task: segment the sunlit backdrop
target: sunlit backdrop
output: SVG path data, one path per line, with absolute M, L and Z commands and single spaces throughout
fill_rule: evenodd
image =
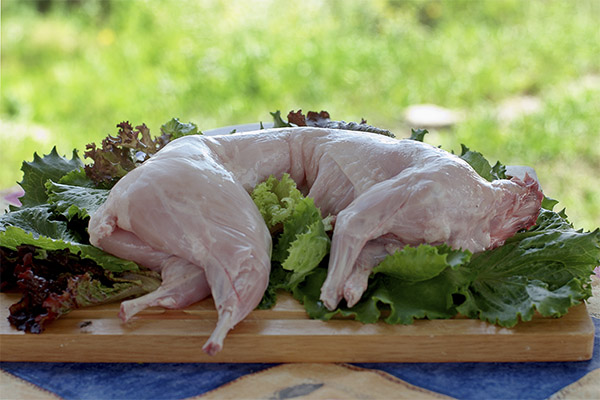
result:
M 600 221 L 600 0 L 559 1 L 491 0 L 418 1 L 380 0 L 283 1 L 89 0 L 2 0 L 2 25 L 0 135 L 0 189 L 12 186 L 21 179 L 20 167 L 22 160 L 31 160 L 33 152 L 48 153 L 55 144 L 63 155 L 115 132 L 115 125 L 124 120 L 147 124 L 156 135 L 161 124 L 173 117 L 194 122 L 203 130 L 230 124 L 270 120 L 269 111 L 281 110 L 284 114 L 293 109 L 328 110 L 334 119 L 366 121 L 406 137 L 411 127 L 430 123 L 410 116 L 411 105 L 434 104 L 453 117 L 442 128 L 432 124 L 428 142 L 456 152 L 462 143 L 483 153 L 490 161 L 534 166 L 547 195 L 558 199 L 577 228 L 594 229 Z

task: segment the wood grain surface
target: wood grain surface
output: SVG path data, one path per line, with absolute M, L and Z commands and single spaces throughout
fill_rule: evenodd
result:
M 225 341 L 223 351 L 211 358 L 200 350 L 216 324 L 216 313 L 212 300 L 205 300 L 182 310 L 147 309 L 125 325 L 117 317 L 119 305 L 113 304 L 76 310 L 52 323 L 43 334 L 30 334 L 18 331 L 7 322 L 8 307 L 19 299 L 19 294 L 1 293 L 0 298 L 2 315 L 0 319 L 0 361 L 94 362 L 476 362 L 499 361 L 570 361 L 591 359 L 593 350 L 594 326 L 584 304 L 573 307 L 568 314 L 560 318 L 546 318 L 536 315 L 532 321 L 520 323 L 510 330 L 477 320 L 458 318 L 447 320 L 420 320 L 411 325 L 366 324 L 346 319 L 323 321 L 308 319 L 304 310 L 293 298 L 282 294 L 273 310 L 256 310 L 230 332 Z

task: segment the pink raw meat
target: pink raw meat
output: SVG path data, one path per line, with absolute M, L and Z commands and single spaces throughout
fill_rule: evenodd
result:
M 217 136 L 188 136 L 173 141 L 151 159 L 124 177 L 112 190 L 108 200 L 90 219 L 89 231 L 91 243 L 123 258 L 131 259 L 163 273 L 163 286 L 155 293 L 123 304 L 122 315 L 127 318 L 146 306 L 182 307 L 207 295 L 209 287 L 220 315 L 217 326 L 203 349 L 212 355 L 221 349 L 225 334 L 258 305 L 268 283 L 270 264 L 271 236 L 248 192 L 272 174 L 278 178 L 288 172 L 304 193 L 312 197 L 324 216 L 336 215 L 328 275 L 321 291 L 321 299 L 328 308 L 334 309 L 343 297 L 351 306 L 364 292 L 370 270 L 386 255 L 405 245 L 442 243 L 476 252 L 498 246 L 517 231 L 534 225 L 543 198 L 536 181 L 529 178 L 489 182 L 480 177 L 468 164 L 456 156 L 432 146 L 414 140 L 398 140 L 371 133 L 304 127 L 266 130 L 241 134 Z M 185 273 L 190 279 L 179 279 Z

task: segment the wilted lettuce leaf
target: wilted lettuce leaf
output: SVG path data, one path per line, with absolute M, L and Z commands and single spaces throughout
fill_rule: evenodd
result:
M 119 274 L 108 275 L 112 281 L 110 285 L 104 284 L 99 280 L 94 278 L 89 274 L 85 275 L 85 279 L 80 279 L 75 282 L 76 286 L 73 287 L 74 303 L 75 308 L 85 307 L 116 302 L 130 298 L 138 297 L 144 294 L 154 291 L 160 286 L 161 282 L 160 274 L 150 270 L 141 270 L 137 271 L 131 271 Z

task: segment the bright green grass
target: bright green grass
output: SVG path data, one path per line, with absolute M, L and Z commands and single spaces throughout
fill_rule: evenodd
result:
M 600 225 L 600 150 L 600 88 L 596 85 L 576 85 L 584 76 L 600 76 L 600 4 L 597 0 L 567 1 L 474 0 L 468 1 L 195 1 L 112 1 L 109 13 L 103 14 L 99 1 L 85 1 L 81 7 L 70 8 L 60 2 L 46 15 L 38 14 L 29 1 L 3 0 L 2 5 L 2 87 L 0 113 L 0 189 L 20 180 L 20 163 L 35 151 L 47 154 L 55 143 L 63 155 L 114 132 L 118 121 L 145 122 L 155 134 L 171 116 L 196 122 L 202 130 L 237 123 L 269 119 L 268 111 L 297 109 L 328 110 L 334 118 L 348 120 L 366 119 L 371 123 L 409 135 L 402 121 L 402 110 L 411 104 L 432 103 L 463 111 L 465 120 L 450 130 L 435 133 L 427 141 L 456 150 L 461 142 L 495 160 L 535 166 L 548 195 L 560 200 L 577 228 L 592 229 Z M 495 118 L 497 106 L 505 99 L 521 95 L 539 96 L 543 104 L 540 111 L 507 124 Z

